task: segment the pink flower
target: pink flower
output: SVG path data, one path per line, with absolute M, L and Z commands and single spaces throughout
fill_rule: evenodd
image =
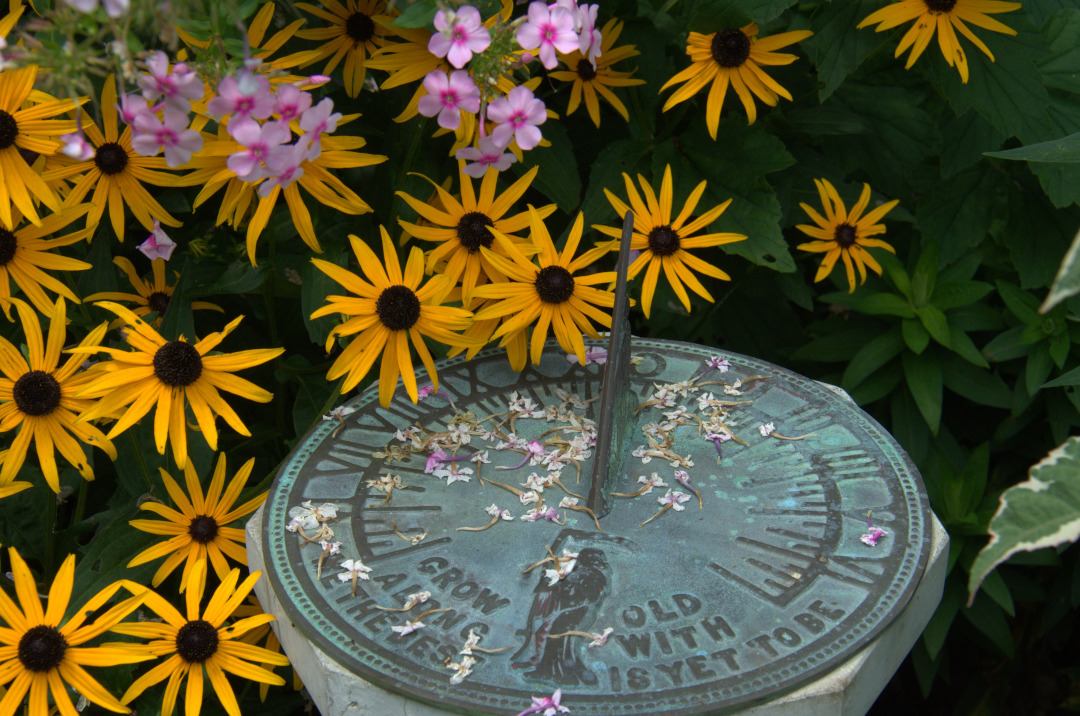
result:
M 592 363 L 600 365 L 606 364 L 607 360 L 607 350 L 597 347 L 588 347 L 585 352 L 585 365 Z M 567 353 L 566 358 L 567 362 L 574 364 L 579 362 L 576 354 Z
M 231 134 L 236 124 L 249 119 L 266 119 L 276 110 L 276 100 L 270 89 L 270 81 L 264 76 L 242 71 L 239 76 L 228 75 L 219 83 L 216 96 L 207 104 L 207 114 L 218 119 L 231 114 L 227 127 Z
M 481 15 L 475 7 L 464 5 L 455 10 L 446 11 L 440 10 L 435 14 L 434 25 L 437 31 L 430 39 L 428 45 L 429 52 L 438 57 L 446 57 L 453 67 L 460 69 L 471 60 L 473 54 L 482 52 L 490 45 L 491 39 L 487 28 L 483 26 Z
M 578 49 L 579 38 L 575 30 L 575 19 L 573 14 L 563 7 L 550 8 L 540 0 L 535 0 L 528 6 L 528 20 L 517 29 L 516 40 L 522 48 L 530 51 L 539 47 L 539 56 L 544 67 L 553 70 L 559 63 L 555 52 L 568 53 Z
M 881 538 L 887 534 L 885 531 L 877 527 L 871 527 L 868 532 L 860 536 L 860 541 L 868 546 L 876 546 Z
M 265 176 L 264 163 L 272 162 L 274 154 L 282 151 L 281 145 L 290 141 L 292 134 L 286 122 L 270 122 L 260 125 L 254 121 L 245 121 L 236 126 L 232 132 L 233 138 L 246 149 L 229 155 L 226 166 L 242 180 L 250 182 L 257 181 Z
M 203 144 L 202 136 L 196 131 L 187 129 L 188 118 L 187 113 L 170 111 L 166 105 L 163 119 L 158 119 L 155 115 L 148 113 L 139 115 L 136 119 L 132 141 L 132 147 L 135 152 L 144 156 L 154 156 L 163 149 L 167 164 L 171 167 L 178 167 L 187 163 L 193 153 L 199 151 Z
M 284 189 L 304 175 L 302 164 L 309 159 L 309 146 L 304 140 L 305 135 L 300 137 L 295 145 L 281 147 L 279 152 L 273 152 L 266 163 L 266 179 L 258 186 L 258 195 L 264 198 L 268 197 L 274 188 L 278 186 Z
M 160 98 L 164 98 L 166 108 L 184 114 L 190 111 L 190 100 L 200 100 L 204 93 L 204 86 L 193 71 L 184 63 L 177 63 L 170 72 L 168 57 L 162 51 L 155 51 L 150 54 L 145 64 L 150 73 L 139 76 L 137 80 L 143 95 L 148 101 L 155 102 Z
M 168 261 L 176 247 L 176 245 L 160 226 L 159 220 L 155 220 L 152 233 L 145 241 L 138 245 L 137 249 L 152 261 L 159 258 Z
M 425 474 L 431 474 L 448 459 L 448 455 L 441 449 L 437 449 L 427 458 L 425 470 Z
M 480 180 L 491 166 L 497 171 L 504 171 L 513 163 L 518 160 L 512 153 L 504 152 L 504 148 L 497 145 L 491 137 L 480 137 L 477 147 L 465 147 L 457 151 L 455 158 L 471 162 L 464 167 L 463 173 Z
M 658 503 L 666 507 L 670 505 L 670 507 L 677 511 L 682 511 L 685 509 L 681 504 L 691 500 L 690 496 L 678 491 L 668 490 L 666 494 L 662 497 L 658 498 Z
M 304 111 L 300 118 L 300 126 L 302 130 L 310 135 L 309 140 L 312 152 L 309 158 L 315 160 L 321 153 L 321 135 L 336 132 L 337 125 L 343 114 L 333 112 L 333 101 L 329 98 L 325 98 L 316 105 Z
M 596 59 L 601 54 L 602 33 L 596 27 L 596 22 L 599 6 L 596 4 L 580 6 L 578 15 L 579 27 L 578 51 L 587 58 L 595 70 L 597 66 Z
M 546 110 L 542 101 L 535 98 L 532 91 L 525 86 L 514 87 L 506 97 L 501 97 L 493 101 L 487 109 L 487 116 L 497 124 L 491 135 L 496 144 L 505 148 L 514 140 L 522 150 L 530 150 L 537 146 L 543 137 L 537 126 L 545 122 L 547 118 Z
M 714 356 L 707 359 L 706 363 L 709 369 L 718 370 L 722 373 L 725 373 L 729 371 L 731 366 L 730 362 L 725 358 L 721 356 Z
M 420 98 L 417 108 L 420 114 L 429 117 L 438 116 L 438 123 L 440 127 L 451 130 L 457 129 L 460 124 L 461 110 L 471 113 L 478 112 L 480 107 L 480 93 L 467 71 L 463 70 L 454 70 L 449 76 L 441 70 L 434 70 L 425 76 L 423 84 L 428 94 Z
M 273 113 L 278 115 L 280 120 L 287 123 L 297 118 L 312 105 L 312 94 L 302 91 L 294 85 L 281 85 L 277 90 L 275 98 L 276 105 Z
M 555 716 L 560 713 L 570 713 L 569 708 L 561 705 L 561 688 L 555 690 L 551 697 L 532 697 L 533 704 L 528 708 L 520 712 L 517 716 L 529 716 L 532 714 L 542 714 L 542 716 Z
M 68 134 L 61 135 L 60 138 L 64 144 L 61 150 L 63 154 L 71 158 L 81 161 L 87 161 L 94 158 L 96 153 L 94 148 L 86 139 L 81 130 L 77 130 Z
M 120 118 L 125 124 L 134 125 L 136 120 L 140 115 L 147 114 L 152 114 L 145 98 L 140 94 L 125 94 L 120 96 L 119 101 L 116 107 L 119 113 Z

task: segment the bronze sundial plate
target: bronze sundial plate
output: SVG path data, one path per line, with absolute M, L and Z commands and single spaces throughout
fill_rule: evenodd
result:
M 714 370 L 699 380 L 715 382 L 676 400 L 700 418 L 697 396 L 711 391 L 717 399 L 745 403 L 726 408 L 725 423 L 735 438 L 719 445 L 699 435 L 696 423 L 675 426 L 670 451 L 694 462 L 686 471 L 702 502 L 674 479 L 675 469 L 666 459 L 625 456 L 621 473 L 608 477 L 613 492 L 632 494 L 654 472 L 668 485 L 635 498 L 612 496 L 600 532 L 587 512 L 557 509 L 558 521 L 519 519 L 532 507 L 504 488 L 476 479 L 451 483 L 425 472 L 426 454 L 393 460 L 394 432 L 414 424 L 434 433 L 444 432 L 456 409 L 482 417 L 506 411 L 511 392 L 529 398 L 540 408 L 561 404 L 560 391 L 596 399 L 605 366 L 573 364 L 551 343 L 540 365 L 515 374 L 500 350 L 486 350 L 471 360 L 447 359 L 438 366 L 441 394 L 414 405 L 402 397 L 383 410 L 373 389 L 347 404 L 356 412 L 318 425 L 299 445 L 277 477 L 266 505 L 264 547 L 268 576 L 285 611 L 307 637 L 353 672 L 389 690 L 441 707 L 469 713 L 515 714 L 529 706 L 532 698 L 562 688 L 562 702 L 577 715 L 700 714 L 722 711 L 789 691 L 849 659 L 903 610 L 925 570 L 929 549 L 929 509 L 919 475 L 905 453 L 880 425 L 838 392 L 772 364 L 731 353 L 729 372 Z M 638 404 L 649 401 L 657 386 L 696 377 L 714 351 L 691 344 L 633 339 L 629 386 Z M 316 578 L 323 549 L 286 530 L 290 510 L 305 501 L 336 504 L 337 521 L 329 524 L 342 553 L 322 558 L 322 578 Z M 526 457 L 476 436 L 458 454 L 488 449 L 491 463 L 480 465 L 480 477 L 520 488 L 541 465 L 496 471 Z M 470 629 L 482 637 L 478 646 L 506 651 L 475 654 L 471 673 L 458 684 L 450 683 Z M 552 563 L 522 572 L 549 554 L 579 553 L 575 569 L 553 583 L 544 573 Z M 642 426 L 664 420 L 664 409 L 649 405 L 640 411 L 626 441 L 631 451 L 647 444 Z M 592 463 L 584 461 L 579 484 L 572 464 L 560 472 L 563 486 L 587 497 Z M 531 441 L 560 423 L 536 418 L 516 420 L 516 435 Z M 342 560 L 359 558 L 371 571 L 355 586 L 338 578 Z M 691 497 L 647 523 L 669 488 Z M 457 527 L 486 525 L 492 503 L 513 515 L 484 531 L 459 531 Z M 387 496 L 367 481 L 397 474 L 404 487 Z M 426 590 L 431 599 L 407 612 L 382 611 Z M 425 626 L 405 635 L 392 630 L 432 609 L 445 609 L 419 618 Z M 544 490 L 544 507 L 555 507 L 566 494 L 556 485 Z M 590 638 L 565 632 L 601 633 L 613 629 L 604 646 L 589 647 Z M 868 515 L 883 534 L 867 545 Z M 765 438 L 758 426 L 773 423 L 776 433 Z M 467 460 L 447 464 L 478 467 Z

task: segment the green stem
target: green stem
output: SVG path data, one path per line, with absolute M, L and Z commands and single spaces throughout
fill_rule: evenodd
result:
M 79 488 L 75 511 L 72 522 L 73 524 L 81 522 L 84 516 L 86 504 L 87 489 L 88 481 L 84 479 L 80 479 Z
M 129 430 L 128 434 L 131 445 L 143 476 L 148 488 L 148 492 L 153 493 L 153 482 L 146 463 L 141 452 L 141 448 L 138 443 L 133 432 Z
M 52 494 L 51 490 L 45 490 L 46 498 L 49 502 L 46 511 L 46 548 L 45 553 L 46 557 L 45 570 L 45 574 L 51 576 L 55 574 L 56 565 L 56 561 L 54 553 L 56 540 L 55 538 L 56 532 L 57 512 L 58 502 L 55 495 Z

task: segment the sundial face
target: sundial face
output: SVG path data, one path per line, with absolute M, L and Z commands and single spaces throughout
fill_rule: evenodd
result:
M 515 374 L 497 349 L 439 363 L 440 394 L 414 405 L 401 397 L 384 410 L 371 390 L 348 404 L 356 412 L 321 424 L 304 439 L 278 476 L 266 505 L 264 545 L 268 576 L 290 618 L 309 638 L 355 673 L 389 690 L 448 709 L 472 713 L 515 714 L 559 687 L 573 714 L 710 713 L 776 696 L 844 662 L 902 611 L 925 569 L 929 549 L 927 500 L 917 472 L 904 452 L 875 421 L 830 388 L 768 363 L 731 353 L 728 373 L 713 371 L 699 380 L 717 382 L 677 397 L 676 404 L 704 418 L 696 397 L 711 391 L 715 399 L 746 403 L 726 408 L 725 423 L 736 438 L 716 447 L 693 423 L 676 426 L 670 450 L 694 464 L 675 468 L 666 459 L 627 456 L 609 489 L 631 495 L 655 472 L 667 485 L 637 497 L 609 497 L 601 532 L 586 512 L 558 509 L 559 522 L 519 519 L 532 507 L 489 479 L 522 489 L 530 473 L 546 474 L 543 465 L 508 469 L 526 457 L 475 436 L 457 454 L 487 449 L 491 460 L 467 481 L 452 482 L 425 473 L 426 453 L 387 461 L 395 431 L 414 425 L 442 433 L 458 409 L 482 417 L 505 412 L 513 391 L 542 408 L 562 403 L 558 389 L 587 401 L 597 398 L 604 366 L 571 364 L 552 342 L 539 365 Z M 648 402 L 657 386 L 698 376 L 714 350 L 682 343 L 633 339 L 629 386 L 638 404 Z M 286 530 L 290 510 L 305 501 L 337 505 L 334 540 L 342 543 L 340 555 L 323 557 L 321 579 L 317 575 L 322 548 Z M 478 646 L 505 651 L 473 654 L 472 672 L 457 685 L 450 681 L 470 630 L 482 637 Z M 516 436 L 544 441 L 574 432 L 543 433 L 567 422 L 518 418 Z M 642 426 L 664 420 L 669 407 L 645 406 L 627 438 L 628 450 L 647 445 Z M 592 458 L 562 471 L 561 482 L 569 491 L 588 497 Z M 551 584 L 551 562 L 522 574 L 549 554 L 578 553 L 575 569 Z M 341 560 L 359 558 L 371 570 L 366 581 L 340 581 Z M 367 485 L 385 475 L 399 475 L 405 488 L 386 494 Z M 458 531 L 487 524 L 492 503 L 514 516 L 483 531 Z M 659 511 L 668 488 L 691 498 L 640 526 Z M 430 591 L 430 600 L 406 612 L 388 611 L 419 591 Z M 553 485 L 543 492 L 544 507 L 555 507 L 567 493 Z M 603 646 L 589 647 L 590 638 L 565 632 L 600 633 L 613 629 Z M 392 630 L 434 608 L 412 634 Z M 768 376 L 738 386 L 739 395 L 725 395 L 722 389 L 750 376 Z M 868 513 L 884 535 L 867 545 Z M 674 478 L 684 468 L 701 501 Z M 773 422 L 777 433 L 765 438 L 757 426 Z

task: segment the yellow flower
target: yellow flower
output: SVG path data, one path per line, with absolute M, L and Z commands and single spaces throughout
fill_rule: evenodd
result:
M 346 91 L 350 97 L 357 97 L 366 78 L 366 58 L 385 42 L 385 38 L 390 32 L 384 27 L 393 17 L 384 14 L 387 10 L 386 3 L 381 0 L 346 0 L 344 5 L 336 0 L 320 0 L 325 9 L 303 2 L 295 3 L 296 7 L 331 23 L 330 27 L 301 30 L 295 35 L 303 39 L 322 41 L 322 45 L 305 65 L 327 57 L 331 58 L 321 73 L 329 75 L 344 58 L 345 62 L 343 71 Z
M 695 276 L 694 272 L 725 280 L 731 280 L 727 273 L 691 254 L 688 250 L 713 247 L 745 240 L 745 235 L 730 233 L 695 234 L 717 219 L 731 203 L 730 199 L 690 220 L 707 185 L 706 181 L 700 182 L 691 193 L 678 216 L 672 222 L 673 198 L 672 175 L 669 164 L 665 169 L 658 201 L 650 184 L 639 174 L 638 179 L 645 197 L 644 202 L 627 174 L 623 174 L 630 207 L 605 187 L 604 193 L 620 218 L 632 208 L 634 215 L 634 230 L 630 248 L 641 252 L 628 268 L 628 281 L 647 267 L 642 289 L 642 309 L 648 319 L 651 305 L 661 268 L 686 311 L 692 310 L 684 284 L 707 301 L 714 302 L 713 298 Z M 621 237 L 621 227 L 593 226 L 597 231 L 610 236 Z M 620 244 L 618 240 L 601 245 L 617 251 Z
M 430 52 L 427 48 L 432 32 L 423 28 L 401 28 L 393 27 L 393 34 L 401 38 L 404 42 L 391 42 L 377 50 L 367 61 L 367 67 L 388 72 L 390 76 L 380 84 L 380 90 L 388 90 L 405 84 L 418 83 L 429 73 L 436 70 L 450 71 L 451 67 L 445 58 L 440 58 Z M 421 86 L 417 87 L 406 108 L 394 121 L 399 123 L 407 121 L 418 114 L 417 108 L 420 98 L 428 92 Z
M 994 57 L 990 50 L 966 25 L 965 21 L 988 30 L 1009 35 L 1017 35 L 1015 30 L 989 17 L 988 14 L 1011 12 L 1020 8 L 1022 3 L 996 0 L 896 0 L 898 1 L 874 12 L 859 23 L 858 29 L 878 22 L 875 32 L 888 30 L 910 21 L 915 21 L 902 38 L 894 54 L 897 58 L 910 47 L 912 49 L 904 69 L 910 69 L 932 40 L 936 32 L 941 51 L 948 64 L 957 68 L 964 84 L 968 82 L 969 72 L 966 55 L 955 34 L 954 27 L 993 61 Z
M 886 226 L 878 223 L 900 200 L 891 200 L 862 215 L 869 203 L 871 191 L 869 185 L 864 183 L 862 192 L 858 201 L 849 213 L 833 185 L 825 179 L 815 180 L 826 216 L 824 218 L 808 204 L 799 203 L 803 209 L 818 226 L 798 225 L 798 229 L 817 240 L 797 245 L 798 249 L 813 252 L 826 252 L 814 280 L 818 283 L 831 273 L 838 259 L 842 257 L 846 269 L 850 293 L 855 291 L 855 266 L 861 277 L 860 283 L 864 283 L 867 277 L 866 266 L 881 276 L 882 268 L 865 247 L 881 248 L 895 254 L 894 248 L 884 240 L 869 238 L 886 232 Z
M 214 416 L 220 416 L 235 430 L 245 436 L 251 436 L 243 422 L 219 394 L 220 390 L 262 403 L 270 402 L 272 394 L 232 373 L 239 370 L 259 365 L 280 356 L 284 348 L 255 349 L 226 354 L 208 355 L 243 319 L 239 315 L 220 332 L 212 333 L 193 344 L 183 339 L 167 341 L 152 327 L 125 307 L 105 300 L 96 304 L 118 315 L 128 328 L 125 339 L 134 351 L 102 347 L 76 348 L 69 352 L 84 354 L 102 352 L 109 354 L 113 360 L 98 364 L 101 370 L 80 393 L 78 397 L 102 397 L 98 404 L 80 416 L 80 422 L 116 415 L 122 415 L 109 432 L 110 439 L 128 429 L 155 407 L 154 432 L 158 453 L 164 454 L 166 442 L 170 442 L 177 466 L 184 467 L 187 461 L 187 440 L 185 404 L 189 405 L 199 427 L 211 449 L 217 450 L 217 430 Z
M 590 319 L 610 329 L 611 316 L 596 307 L 612 308 L 615 294 L 592 286 L 614 282 L 614 271 L 573 276 L 608 251 L 607 247 L 593 248 L 575 259 L 583 228 L 583 215 L 579 213 L 572 226 L 561 256 L 557 251 L 538 212 L 530 205 L 531 239 L 538 249 L 538 264 L 534 264 L 514 242 L 496 231 L 496 239 L 508 258 L 482 247 L 481 252 L 509 280 L 477 287 L 472 294 L 477 297 L 503 299 L 493 305 L 488 305 L 477 312 L 476 319 L 504 318 L 503 322 L 493 334 L 493 338 L 503 337 L 500 345 L 506 345 L 535 321 L 530 344 L 532 362 L 537 365 L 550 327 L 564 351 L 577 355 L 581 363 L 586 363 L 582 332 L 594 338 L 599 336 Z
M 444 276 L 434 275 L 423 287 L 423 251 L 418 247 L 412 247 L 403 274 L 392 240 L 384 227 L 380 226 L 384 259 L 381 263 L 372 250 L 356 235 L 349 235 L 352 248 L 367 281 L 337 265 L 317 259 L 312 259 L 316 267 L 356 296 L 327 296 L 328 304 L 311 314 L 312 319 L 335 314 L 348 315 L 349 319 L 333 328 L 327 340 L 327 352 L 331 349 L 336 337 L 357 334 L 335 361 L 327 375 L 329 381 L 345 375 L 343 391 L 351 390 L 368 372 L 377 358 L 382 355 L 379 382 L 380 403 L 385 407 L 391 402 L 400 375 L 410 398 L 414 403 L 418 401 L 418 392 L 409 344 L 410 340 L 437 389 L 438 383 L 434 362 L 424 342 L 424 336 L 451 346 L 473 347 L 477 342 L 453 332 L 467 328 L 472 322 L 472 314 L 464 309 L 441 305 L 452 288 L 452 282 Z
M 126 566 L 133 567 L 167 556 L 153 577 L 152 586 L 157 587 L 181 562 L 185 562 L 181 587 L 181 592 L 197 560 L 209 558 L 219 579 L 225 579 L 230 570 L 226 556 L 247 567 L 244 530 L 226 525 L 256 510 L 266 498 L 267 493 L 263 492 L 235 509 L 233 507 L 252 471 L 254 458 L 245 463 L 225 487 L 226 460 L 223 452 L 218 459 L 208 493 L 204 496 L 198 476 L 191 461 L 184 468 L 187 496 L 164 468 L 160 470 L 165 487 L 179 511 L 153 501 L 142 502 L 140 509 L 156 513 L 166 520 L 133 520 L 128 523 L 137 529 L 154 534 L 167 535 L 170 539 L 145 549 L 131 560 Z
M 175 287 L 167 284 L 165 275 L 166 261 L 161 258 L 155 258 L 152 263 L 153 282 L 146 282 L 139 276 L 130 260 L 124 257 L 116 257 L 113 261 L 127 276 L 136 294 L 117 292 L 101 292 L 85 297 L 87 302 L 104 300 L 117 301 L 128 301 L 138 304 L 133 310 L 134 314 L 141 317 L 153 312 L 158 315 L 152 325 L 159 326 L 167 309 Z M 208 302 L 194 301 L 190 303 L 192 309 L 214 310 L 220 313 L 224 312 L 220 306 Z M 122 324 L 122 320 L 117 319 L 110 327 Z
M 47 270 L 75 271 L 90 269 L 92 265 L 80 260 L 51 253 L 55 249 L 73 244 L 89 236 L 93 229 L 86 229 L 51 239 L 42 238 L 61 230 L 90 210 L 91 204 L 69 206 L 64 213 L 51 214 L 34 225 L 17 228 L 24 218 L 18 208 L 11 208 L 11 224 L 0 218 L 0 306 L 10 321 L 11 280 L 15 283 L 41 313 L 50 314 L 54 305 L 47 295 L 45 289 L 60 295 L 75 303 L 80 303 L 79 299 L 67 285 L 44 271 Z
M 11 208 L 16 207 L 34 224 L 40 226 L 42 222 L 35 205 L 39 201 L 55 212 L 60 212 L 61 206 L 57 195 L 29 165 L 19 149 L 38 154 L 52 155 L 59 146 L 59 142 L 47 138 L 74 131 L 75 121 L 48 119 L 70 111 L 86 100 L 53 100 L 42 93 L 32 91 L 38 68 L 30 66 L 22 69 L 10 69 L 0 73 L 0 221 L 10 227 L 14 224 Z M 29 101 L 31 106 L 23 107 Z
M 201 712 L 204 686 L 204 670 L 222 706 L 230 716 L 240 716 L 240 709 L 225 672 L 250 680 L 275 685 L 285 684 L 282 678 L 249 661 L 285 666 L 289 662 L 284 656 L 238 640 L 243 634 L 273 620 L 273 616 L 264 614 L 241 619 L 226 627 L 222 626 L 248 595 L 261 573 L 256 571 L 237 586 L 240 571 L 234 568 L 216 589 L 205 610 L 200 615 L 200 604 L 204 595 L 206 572 L 206 560 L 198 560 L 186 580 L 186 618 L 166 600 L 152 592 L 145 592 L 145 605 L 165 621 L 159 622 L 124 623 L 113 627 L 110 631 L 153 640 L 137 647 L 149 655 L 169 657 L 136 680 L 123 695 L 122 702 L 128 704 L 151 686 L 168 678 L 161 710 L 162 716 L 172 716 L 182 681 L 187 680 L 185 695 L 185 713 L 194 716 Z
M 754 22 L 744 27 L 705 35 L 690 31 L 686 53 L 691 57 L 692 64 L 669 80 L 660 90 L 682 82 L 687 82 L 668 98 L 663 108 L 663 112 L 692 97 L 711 82 L 706 111 L 707 124 L 711 137 L 715 139 L 722 107 L 729 83 L 746 109 L 749 125 L 756 121 L 757 112 L 752 93 L 768 106 L 776 106 L 778 97 L 792 100 L 790 93 L 766 73 L 760 66 L 774 66 L 791 64 L 798 58 L 794 55 L 774 51 L 810 37 L 813 33 L 809 31 L 793 31 L 757 39 L 758 27 Z
M 8 483 L 17 475 L 33 442 L 41 469 L 48 485 L 56 493 L 60 488 L 54 450 L 58 452 L 88 480 L 94 479 L 93 471 L 79 442 L 100 447 L 114 460 L 117 453 L 108 438 L 95 425 L 77 422 L 77 414 L 93 406 L 95 401 L 75 396 L 93 378 L 89 372 L 76 373 L 84 358 L 72 356 L 60 367 L 59 362 L 66 335 L 66 304 L 60 298 L 51 312 L 47 341 L 43 335 L 37 315 L 24 301 L 14 299 L 27 344 L 29 363 L 15 346 L 0 336 L 0 435 L 21 426 L 0 469 L 0 485 Z M 106 329 L 103 323 L 84 338 L 78 346 L 87 351 L 96 351 Z
M 257 646 L 259 641 L 263 641 L 263 647 L 273 653 L 281 653 L 281 647 L 275 633 L 268 623 L 249 631 L 238 639 L 243 642 Z M 234 616 L 241 617 L 247 617 L 264 614 L 264 610 L 255 595 L 250 595 L 245 602 L 234 611 Z M 292 671 L 292 685 L 294 691 L 301 691 L 304 687 L 294 667 Z M 265 702 L 270 685 L 266 683 L 260 683 L 259 691 L 260 701 Z
M 122 713 L 130 712 L 85 670 L 83 666 L 110 666 L 140 662 L 153 657 L 129 644 L 113 644 L 97 647 L 80 646 L 115 626 L 143 603 L 141 596 L 124 600 L 87 623 L 86 619 L 104 608 L 123 583 L 117 582 L 103 589 L 79 608 L 70 610 L 73 616 L 61 626 L 71 598 L 75 566 L 75 555 L 69 556 L 60 567 L 50 587 L 46 609 L 42 608 L 34 578 L 26 564 L 15 549 L 11 548 L 9 553 L 18 605 L 0 589 L 0 619 L 7 628 L 0 628 L 0 685 L 10 683 L 7 692 L 0 701 L 0 714 L 14 714 L 29 692 L 28 712 L 36 716 L 50 713 L 48 698 L 50 692 L 57 709 L 66 716 L 77 713 L 65 685 L 71 686 L 90 701 L 113 712 Z
M 30 482 L 15 480 L 13 477 L 6 480 L 0 479 L 0 499 L 16 494 L 33 486 Z M 7 449 L 0 452 L 0 465 L 2 465 L 6 459 L 9 452 Z M 0 699 L 2 699 L 4 691 L 0 686 Z
M 445 266 L 440 272 L 455 283 L 461 282 L 465 308 L 470 308 L 472 291 L 478 284 L 502 275 L 480 252 L 480 247 L 493 248 L 492 228 L 520 243 L 521 239 L 511 234 L 529 226 L 529 215 L 525 211 L 508 216 L 508 212 L 527 190 L 538 172 L 538 167 L 533 167 L 497 197 L 496 188 L 499 172 L 489 167 L 485 174 L 477 197 L 470 177 L 463 172 L 465 161 L 458 160 L 461 202 L 447 191 L 432 182 L 441 203 L 441 208 L 418 200 L 401 190 L 395 193 L 424 218 L 436 226 L 419 225 L 399 220 L 399 224 L 417 239 L 441 243 L 427 254 L 427 271 L 432 272 L 436 266 L 445 262 Z M 556 206 L 551 204 L 538 209 L 542 219 L 555 212 Z M 496 253 L 504 253 L 495 246 Z
M 106 80 L 102 91 L 101 104 L 104 132 L 91 120 L 85 117 L 83 127 L 88 141 L 97 149 L 94 158 L 86 161 L 75 160 L 61 154 L 53 161 L 58 168 L 49 170 L 42 176 L 46 183 L 64 179 L 75 183 L 65 201 L 65 206 L 82 202 L 94 190 L 89 200 L 94 206 L 87 215 L 87 228 L 96 228 L 108 207 L 111 225 L 120 241 L 125 239 L 125 204 L 147 231 L 153 229 L 155 219 L 168 226 L 179 227 L 182 223 L 169 214 L 141 183 L 161 187 L 170 186 L 176 181 L 176 176 L 159 171 L 167 168 L 165 157 L 144 157 L 134 152 L 131 143 L 131 127 L 126 127 L 119 133 L 115 79 L 110 75 Z
M 625 120 L 629 121 L 628 111 L 623 103 L 609 88 L 644 84 L 644 80 L 630 78 L 631 72 L 612 71 L 611 66 L 620 61 L 640 54 L 633 45 L 612 48 L 624 25 L 612 18 L 602 29 L 601 53 L 597 59 L 595 67 L 584 55 L 577 51 L 559 58 L 572 70 L 561 70 L 550 72 L 549 76 L 558 81 L 573 82 L 567 111 L 568 115 L 573 114 L 580 104 L 583 95 L 589 116 L 596 126 L 600 127 L 600 107 L 597 95 L 603 97 Z

